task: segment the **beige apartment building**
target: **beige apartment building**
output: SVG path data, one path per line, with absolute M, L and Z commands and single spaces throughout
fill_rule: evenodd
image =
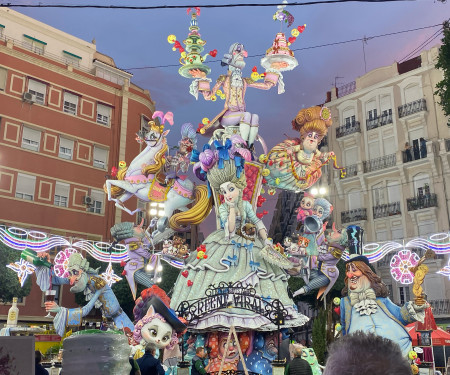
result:
M 326 106 L 330 107 L 333 118 L 333 130 L 328 133 L 328 149 L 335 152 L 340 165 L 347 169 L 344 177 L 339 172 L 327 167 L 320 183 L 328 186 L 330 199 L 334 207 L 334 219 L 337 227 L 343 228 L 351 224 L 357 224 L 365 229 L 365 242 L 402 241 L 416 237 L 449 231 L 450 170 L 449 166 L 450 134 L 450 124 L 438 104 L 439 98 L 433 95 L 436 85 L 443 77 L 442 72 L 434 68 L 440 47 L 436 46 L 407 61 L 377 68 L 358 78 L 350 84 L 339 88 L 334 88 L 328 93 Z M 429 261 L 430 272 L 426 279 L 425 289 L 434 306 L 442 306 L 440 310 L 435 307 L 435 315 L 448 318 L 450 290 L 448 278 L 434 273 L 447 264 L 448 256 L 439 255 L 437 260 Z M 387 256 L 376 266 L 391 290 L 391 296 L 396 303 L 404 303 L 412 296 L 409 285 L 396 284 L 390 275 L 389 264 L 392 254 Z

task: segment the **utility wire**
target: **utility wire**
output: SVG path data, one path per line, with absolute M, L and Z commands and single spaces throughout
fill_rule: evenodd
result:
M 313 46 L 291 49 L 293 51 L 302 51 L 312 49 L 320 48 L 337 45 L 355 42 L 377 38 L 395 35 L 421 30 L 437 27 L 442 27 L 442 24 L 436 24 L 428 26 L 405 30 L 389 33 L 381 34 L 373 36 L 354 39 L 329 43 Z M 160 68 L 179 67 L 181 64 L 168 64 L 166 65 L 146 66 L 142 67 L 122 68 L 120 69 L 127 70 L 136 70 L 151 69 Z M 261 57 L 265 56 L 264 52 L 263 54 L 257 54 L 249 55 L 248 58 L 257 57 Z M 209 60 L 209 63 L 221 62 L 221 58 L 216 60 Z
M 439 29 L 429 37 L 417 47 L 408 54 L 398 62 L 400 63 L 406 60 L 421 49 L 423 48 L 435 39 L 442 34 L 443 30 L 444 29 Z
M 227 4 L 210 4 L 198 5 L 194 4 L 182 5 L 166 5 L 144 6 L 109 5 L 78 5 L 56 4 L 24 4 L 2 3 L 1 2 L 0 7 L 21 8 L 67 8 L 71 9 L 76 8 L 114 9 L 139 10 L 175 9 L 183 9 L 196 7 L 207 8 L 225 8 L 248 7 L 275 7 L 280 5 L 279 1 L 278 3 L 249 3 Z M 300 2 L 289 3 L 288 6 L 303 6 L 325 4 L 334 4 L 354 2 L 367 3 L 375 3 L 415 1 L 416 0 L 331 0 L 327 1 L 323 0 L 316 0 L 318 1 Z

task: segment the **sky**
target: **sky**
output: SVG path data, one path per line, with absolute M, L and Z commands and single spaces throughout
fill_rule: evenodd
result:
M 450 3 L 429 0 L 377 3 L 352 2 L 303 6 L 293 6 L 285 8 L 296 17 L 293 26 L 287 30 L 285 25 L 282 30 L 287 33 L 295 26 L 306 24 L 306 29 L 290 48 L 304 50 L 293 51 L 300 65 L 292 71 L 284 73 L 286 92 L 278 96 L 276 88 L 269 91 L 248 89 L 246 96 L 247 111 L 260 115 L 260 133 L 270 148 L 289 136 L 297 135 L 291 128 L 291 121 L 300 109 L 325 102 L 326 92 L 337 82 L 337 86 L 353 81 L 365 73 L 363 46 L 361 41 L 314 48 L 310 47 L 397 32 L 440 24 L 450 17 Z M 187 37 L 190 18 L 184 9 L 130 10 L 98 9 L 11 8 L 15 10 L 89 42 L 95 38 L 98 51 L 113 57 L 117 66 L 134 74 L 133 83 L 149 90 L 158 110 L 173 112 L 175 123 L 169 136 L 169 145 L 177 142 L 181 123 L 190 122 L 197 126 L 204 116 L 211 119 L 223 108 L 223 101 L 209 102 L 200 97 L 198 101 L 188 93 L 190 80 L 178 75 L 178 66 L 166 67 L 178 63 L 179 55 L 167 41 L 167 36 L 174 33 L 180 42 Z M 219 60 L 233 42 L 243 43 L 249 54 L 243 76 L 250 76 L 252 69 L 255 65 L 260 73 L 264 71 L 260 64 L 261 57 L 250 57 L 265 53 L 280 30 L 280 23 L 273 21 L 272 16 L 276 10 L 276 6 L 266 7 L 246 7 L 202 8 L 198 23 L 202 37 L 207 42 L 204 53 L 217 48 L 217 56 L 214 60 Z M 422 30 L 369 39 L 365 47 L 366 71 L 400 61 L 437 31 L 438 26 Z M 150 6 L 165 5 L 235 4 L 239 3 L 270 4 L 274 0 L 195 0 L 162 1 L 154 0 L 91 0 L 87 1 L 73 0 L 40 0 L 40 4 L 80 4 Z M 210 78 L 214 81 L 220 74 L 225 74 L 227 69 L 212 61 Z M 268 203 L 265 209 L 272 211 L 277 197 L 268 197 Z M 37 1 L 10 0 L 11 4 L 37 4 Z M 424 48 L 428 49 L 440 42 L 439 36 Z M 270 227 L 270 214 L 265 219 L 266 225 Z M 207 140 L 202 137 L 199 142 L 201 146 Z M 144 67 L 159 67 L 155 68 L 137 69 Z

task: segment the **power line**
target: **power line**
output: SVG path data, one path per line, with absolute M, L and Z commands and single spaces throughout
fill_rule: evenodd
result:
M 182 9 L 197 7 L 206 8 L 225 8 L 248 7 L 275 7 L 281 4 L 279 3 L 249 3 L 227 4 L 210 4 L 198 5 L 194 4 L 182 5 L 167 5 L 145 6 L 110 5 L 79 5 L 57 4 L 23 4 L 1 3 L 0 7 L 21 8 L 69 8 L 67 9 L 82 8 L 107 9 L 116 10 L 118 9 L 133 10 Z M 334 4 L 354 2 L 367 3 L 377 3 L 414 1 L 416 0 L 331 0 L 327 1 L 323 0 L 318 0 L 316 1 L 288 3 L 289 6 L 304 6 L 324 4 Z
M 389 36 L 421 30 L 427 29 L 435 27 L 442 27 L 442 24 L 436 24 L 434 25 L 426 26 L 417 28 L 388 33 L 367 37 L 359 38 L 343 41 L 334 42 L 313 46 L 292 49 L 292 51 L 302 51 L 312 49 L 320 48 L 337 45 L 355 42 L 372 39 Z M 166 64 L 168 65 L 146 66 L 142 67 L 126 68 L 121 68 L 124 70 L 136 70 L 151 69 L 160 68 L 179 67 L 181 64 Z M 257 54 L 249 55 L 248 58 L 257 57 L 261 57 L 265 56 L 264 52 L 263 54 Z M 221 62 L 221 58 L 216 60 L 210 60 L 209 63 Z
M 443 29 L 440 29 L 435 32 L 417 47 L 408 54 L 403 58 L 400 60 L 399 61 L 400 63 L 406 60 L 412 56 L 414 54 L 427 45 L 431 42 L 443 32 Z

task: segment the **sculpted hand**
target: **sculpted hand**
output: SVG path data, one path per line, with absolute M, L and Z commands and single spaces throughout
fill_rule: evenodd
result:
M 412 306 L 414 310 L 414 311 L 419 312 L 423 311 L 430 306 L 427 302 L 424 304 L 420 306 L 416 305 L 413 301 Z
M 284 68 L 288 67 L 289 64 L 287 62 L 281 61 L 279 62 L 273 62 L 270 67 L 273 69 L 278 70 L 280 70 Z
M 57 303 L 52 301 L 53 302 L 46 302 L 44 303 L 46 311 L 49 312 L 58 313 L 61 309 L 58 305 Z
M 49 253 L 45 252 L 41 252 L 43 253 L 38 253 L 37 255 L 38 257 L 47 259 L 48 262 L 50 262 L 50 257 Z
M 207 74 L 199 69 L 191 69 L 193 70 L 189 70 L 189 74 L 194 78 L 205 78 Z

